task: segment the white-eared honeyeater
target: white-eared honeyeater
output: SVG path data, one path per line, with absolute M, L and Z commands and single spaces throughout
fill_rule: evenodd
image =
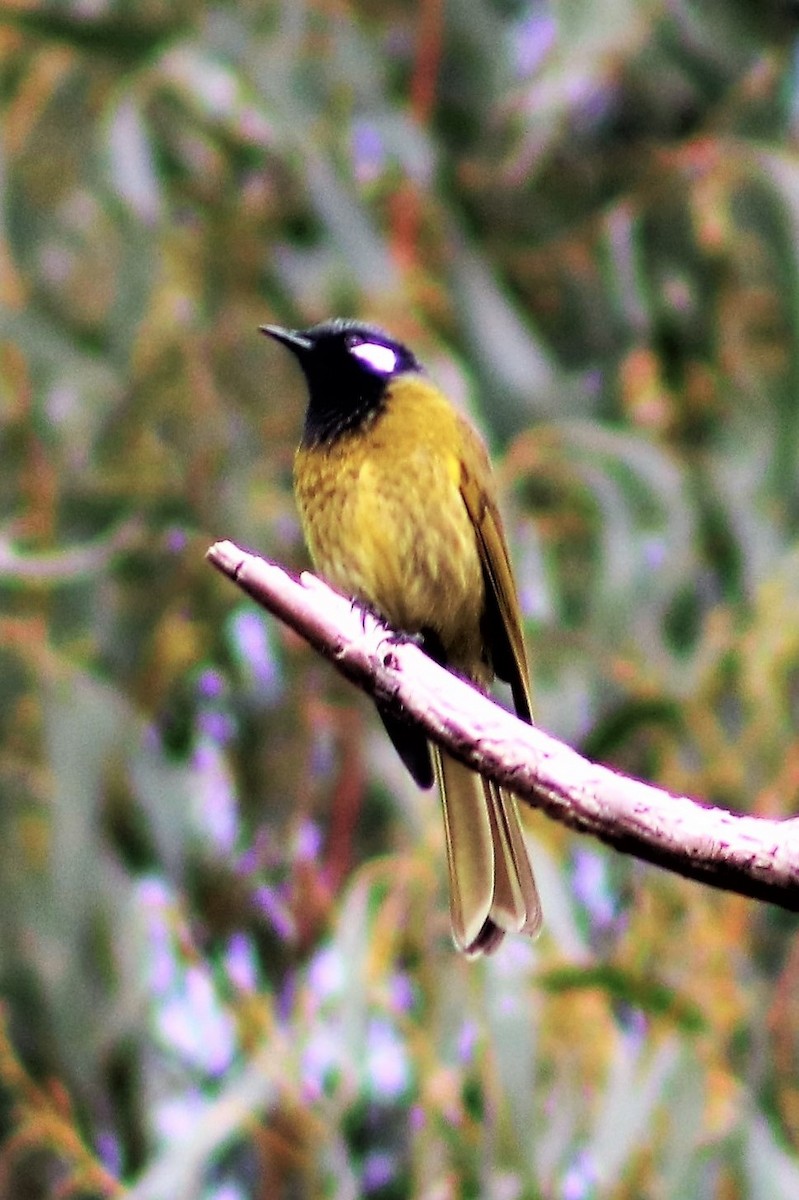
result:
M 429 655 L 486 690 L 495 675 L 509 683 L 518 716 L 531 722 L 530 692 L 520 610 L 488 455 L 479 435 L 427 375 L 411 351 L 379 328 L 339 318 L 297 332 L 270 325 L 262 329 L 294 353 L 305 376 L 309 398 L 303 434 L 294 465 L 295 492 L 307 544 L 316 569 L 336 588 L 382 616 L 396 631 L 418 636 Z M 508 931 L 535 933 L 541 924 L 540 904 L 514 796 L 430 744 L 420 731 L 377 706 L 388 733 L 419 786 L 428 787 L 437 779 L 443 804 L 449 867 L 452 928 L 456 945 L 470 956 L 494 950 Z

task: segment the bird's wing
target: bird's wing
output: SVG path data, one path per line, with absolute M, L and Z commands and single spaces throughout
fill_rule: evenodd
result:
M 461 494 L 474 530 L 484 578 L 486 598 L 481 630 L 497 676 L 510 683 L 517 715 L 532 724 L 530 687 L 521 613 L 501 518 L 495 499 L 479 481 L 490 478 L 484 448 L 475 438 L 474 453 L 481 456 L 473 470 L 464 462 L 461 472 Z M 477 925 L 477 915 L 485 911 L 479 906 L 480 890 L 475 887 L 472 926 L 459 931 L 452 911 L 456 940 L 467 953 L 491 952 L 506 931 L 523 932 L 533 936 L 541 926 L 541 905 L 520 822 L 517 803 L 513 794 L 485 779 L 479 779 L 491 834 L 493 857 L 493 884 L 485 927 L 470 945 L 466 937 Z M 448 827 L 454 823 L 451 815 L 447 824 L 451 877 L 465 855 L 454 853 L 461 844 L 468 850 L 475 835 L 462 834 L 458 843 Z M 448 796 L 443 787 L 452 772 L 438 766 L 445 809 L 456 810 L 455 799 L 466 790 L 464 781 L 454 796 Z M 471 858 L 481 861 L 473 852 Z
M 496 502 L 479 481 L 486 478 L 486 470 L 470 470 L 468 464 L 462 463 L 460 491 L 474 528 L 485 582 L 486 606 L 483 621 L 483 634 L 490 651 L 494 670 L 499 677 L 510 684 L 517 714 L 524 720 L 532 724 L 532 709 L 527 660 L 522 628 L 522 618 L 501 518 Z M 478 442 L 475 453 L 486 453 Z

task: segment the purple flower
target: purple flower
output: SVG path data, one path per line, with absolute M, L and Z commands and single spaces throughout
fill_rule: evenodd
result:
M 117 1138 L 109 1129 L 99 1131 L 95 1140 L 95 1146 L 99 1159 L 107 1169 L 115 1174 L 120 1174 L 123 1168 L 123 1162 L 120 1143 Z
M 410 1086 L 410 1065 L 406 1048 L 392 1025 L 380 1018 L 373 1018 L 367 1027 L 366 1048 L 366 1073 L 371 1094 L 377 1099 L 384 1101 L 394 1101 L 406 1094 Z
M 314 1102 L 327 1093 L 331 1092 L 341 1071 L 342 1046 L 340 1037 L 332 1030 L 320 1026 L 312 1033 L 305 1047 L 302 1057 L 300 1070 L 303 1093 L 309 1102 Z
M 232 1019 L 219 1004 L 209 974 L 199 966 L 190 966 L 183 972 L 182 985 L 177 986 L 166 1000 L 159 1004 L 156 1019 L 161 1038 L 172 1050 L 193 1064 L 214 1075 L 219 1075 L 228 1069 L 235 1053 L 236 1045 L 235 1025 Z
M 302 823 L 297 831 L 295 841 L 295 857 L 298 862 L 315 862 L 319 858 L 323 837 L 322 832 L 318 824 L 306 819 Z
M 418 1133 L 424 1128 L 427 1118 L 425 1110 L 423 1106 L 419 1104 L 413 1104 L 409 1111 L 409 1128 L 412 1133 Z
M 605 861 L 593 851 L 584 849 L 576 849 L 573 856 L 572 884 L 575 896 L 583 904 L 589 915 L 594 926 L 601 930 L 610 927 L 617 916 L 617 907 L 616 898 L 608 885 Z
M 514 54 L 516 70 L 519 76 L 527 79 L 537 71 L 555 44 L 557 29 L 556 23 L 551 13 L 538 11 L 531 14 L 518 25 L 514 45 Z
M 374 1150 L 368 1152 L 364 1158 L 362 1172 L 362 1182 L 363 1188 L 366 1193 L 381 1189 L 393 1180 L 396 1174 L 396 1161 L 394 1156 L 386 1151 Z
M 275 703 L 282 693 L 284 684 L 281 669 L 272 644 L 271 629 L 267 616 L 250 610 L 240 609 L 233 613 L 227 624 L 227 633 L 240 670 L 246 682 L 259 700 Z
M 258 906 L 270 922 L 274 930 L 283 941 L 290 942 L 297 936 L 296 924 L 292 915 L 276 888 L 263 884 L 254 891 L 253 898 Z
M 200 698 L 204 700 L 214 700 L 224 695 L 227 690 L 227 683 L 221 672 L 215 668 L 206 668 L 200 672 L 197 682 L 197 691 Z
M 228 853 L 234 848 L 238 835 L 238 821 L 237 798 L 233 780 L 224 757 L 215 741 L 205 740 L 198 745 L 194 752 L 192 765 L 198 776 L 196 792 L 197 816 L 204 832 L 215 848 L 221 852 Z
M 244 992 L 254 992 L 258 984 L 256 959 L 250 939 L 244 933 L 238 932 L 230 936 L 225 955 L 225 963 L 228 977 L 235 987 Z
M 205 737 L 221 746 L 228 744 L 236 733 L 236 723 L 231 715 L 220 711 L 204 711 L 199 714 L 197 723 L 198 731 Z
M 561 1200 L 586 1200 L 595 1194 L 598 1180 L 596 1167 L 590 1155 L 582 1150 L 577 1156 L 565 1174 L 561 1191 Z
M 149 987 L 158 995 L 166 994 L 175 984 L 178 973 L 178 965 L 173 944 L 172 921 L 173 898 L 166 885 L 160 880 L 150 878 L 142 881 L 138 889 L 139 900 L 144 909 L 147 923 L 147 966 Z
M 458 1038 L 457 1049 L 458 1057 L 462 1064 L 467 1065 L 471 1063 L 474 1057 L 478 1039 L 478 1031 L 476 1023 L 473 1020 L 469 1019 L 463 1022 Z
M 382 136 L 373 124 L 363 120 L 354 122 L 351 141 L 354 176 L 359 183 L 368 183 L 378 178 L 384 167 L 386 154 Z
M 646 539 L 644 546 L 644 558 L 647 568 L 652 571 L 659 570 L 663 565 L 666 558 L 666 546 L 663 538 L 653 536 Z
M 318 951 L 308 966 L 307 976 L 308 986 L 319 1003 L 340 995 L 346 979 L 345 964 L 339 952 L 331 947 L 324 947 Z
M 165 541 L 166 547 L 169 552 L 173 554 L 178 554 L 184 551 L 188 542 L 188 537 L 186 531 L 182 528 L 178 526 L 173 526 L 166 530 Z
M 406 1014 L 411 1012 L 415 1005 L 417 996 L 412 981 L 408 975 L 402 972 L 397 972 L 389 979 L 389 991 L 393 1009 L 399 1014 Z

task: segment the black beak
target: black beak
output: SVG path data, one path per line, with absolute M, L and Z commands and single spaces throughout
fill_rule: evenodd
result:
M 260 331 L 280 342 L 300 358 L 313 348 L 313 341 L 300 331 L 289 330 L 275 325 L 265 325 L 260 327 Z

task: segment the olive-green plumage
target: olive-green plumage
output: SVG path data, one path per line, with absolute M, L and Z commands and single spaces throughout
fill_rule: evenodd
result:
M 298 333 L 269 326 L 263 330 L 293 350 L 307 378 L 309 403 L 303 437 L 295 459 L 295 491 L 305 536 L 314 565 L 334 587 L 380 613 L 395 630 L 420 635 L 427 651 L 486 691 L 495 674 L 510 683 L 518 714 L 531 721 L 528 675 L 519 607 L 487 453 L 479 436 L 424 373 L 411 352 L 380 329 L 352 322 L 332 321 Z M 444 812 L 449 864 L 452 926 L 457 946 L 472 955 L 494 950 L 508 931 L 535 933 L 541 924 L 540 906 L 514 797 L 429 744 L 421 733 L 390 714 L 380 714 L 405 764 L 422 787 L 439 782 Z

